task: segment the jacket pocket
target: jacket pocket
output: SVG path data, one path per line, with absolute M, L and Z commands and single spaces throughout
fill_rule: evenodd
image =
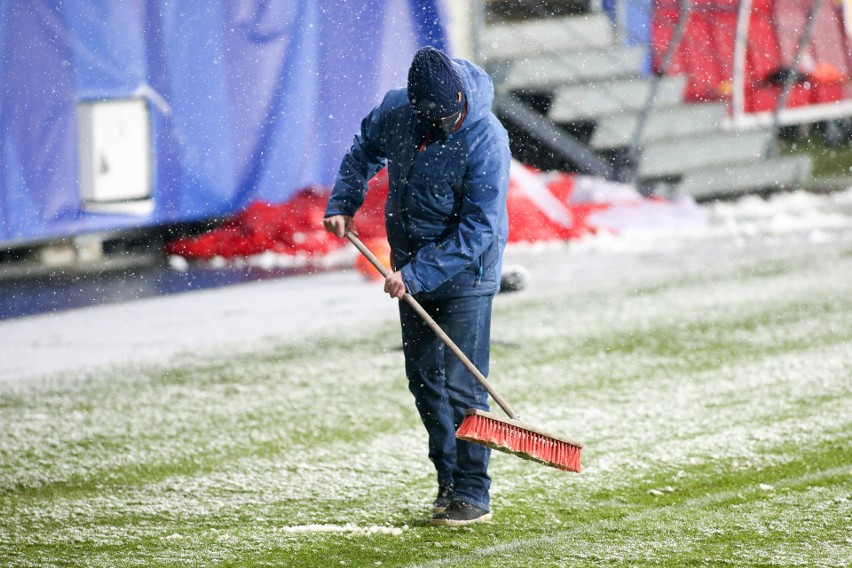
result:
M 496 272 L 499 261 L 499 246 L 496 242 L 489 245 L 473 264 L 472 267 L 474 274 L 474 284 L 478 286 L 483 284 L 487 285 L 491 285 L 500 280 Z

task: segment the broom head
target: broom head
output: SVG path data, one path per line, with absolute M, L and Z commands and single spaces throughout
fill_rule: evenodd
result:
M 580 472 L 580 455 L 583 443 L 555 436 L 512 419 L 505 418 L 477 409 L 468 409 L 465 418 L 456 433 L 458 439 L 487 446 L 493 449 L 517 455 L 522 458 L 538 462 L 562 470 L 576 472 Z

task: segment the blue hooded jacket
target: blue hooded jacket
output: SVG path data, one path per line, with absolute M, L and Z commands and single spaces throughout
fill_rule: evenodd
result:
M 452 63 L 463 81 L 467 103 L 467 113 L 461 127 L 448 137 L 424 145 L 425 131 L 414 116 L 405 88 L 388 91 L 380 104 L 365 117 L 350 149 L 344 157 L 324 215 L 354 215 L 364 200 L 367 182 L 388 162 L 389 192 L 385 207 L 385 220 L 393 267 L 401 271 L 408 292 L 422 299 L 431 299 L 494 294 L 499 290 L 502 253 L 508 240 L 507 198 L 511 155 L 507 133 L 491 110 L 494 93 L 493 84 L 486 72 L 466 60 L 454 59 Z

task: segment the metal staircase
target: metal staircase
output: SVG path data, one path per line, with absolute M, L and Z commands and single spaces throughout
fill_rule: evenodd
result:
M 691 195 L 699 201 L 801 186 L 810 177 L 811 161 L 807 155 L 773 157 L 774 134 L 769 128 L 740 132 L 724 129 L 725 105 L 721 103 L 686 104 L 681 100 L 686 78 L 675 76 L 653 77 L 642 71 L 648 66 L 646 48 L 621 46 L 608 15 L 596 12 L 584 14 L 487 23 L 479 41 L 484 64 L 493 77 L 498 94 L 497 115 L 507 100 L 524 102 L 544 119 L 578 141 L 611 165 L 611 177 L 632 181 L 645 193 Z M 534 144 L 535 135 L 524 131 L 524 124 L 514 119 L 513 149 L 531 156 L 532 165 L 546 168 L 555 162 L 546 158 L 536 165 L 535 152 L 518 146 Z M 603 169 L 585 170 L 582 163 L 568 164 L 577 171 L 601 174 Z M 552 155 L 555 135 L 551 133 L 543 155 Z M 541 123 L 533 130 L 548 131 Z

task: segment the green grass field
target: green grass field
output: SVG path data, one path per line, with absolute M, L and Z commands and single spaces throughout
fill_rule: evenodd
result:
M 785 140 L 779 145 L 783 154 L 807 153 L 813 160 L 812 175 L 816 178 L 839 176 L 846 178 L 852 175 L 852 141 L 842 144 L 832 146 L 825 143 L 822 134 L 818 132 L 810 132 L 802 139 Z
M 0 386 L 0 566 L 694 566 L 851 566 L 852 550 L 852 239 L 792 236 L 743 242 L 727 239 L 640 251 L 553 249 L 518 253 L 533 273 L 530 289 L 496 299 L 492 381 L 529 423 L 585 442 L 582 474 L 566 473 L 496 452 L 492 459 L 494 522 L 455 529 L 430 527 L 428 521 L 435 476 L 425 454 L 425 437 L 405 385 L 396 322 L 316 335 L 246 354 L 192 353 L 157 364 L 117 367 Z

